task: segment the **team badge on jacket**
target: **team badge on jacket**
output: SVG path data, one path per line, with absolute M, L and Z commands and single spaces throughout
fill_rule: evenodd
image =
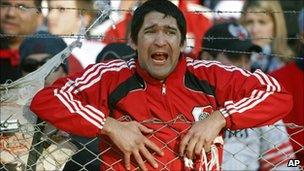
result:
M 213 110 L 212 106 L 208 105 L 209 106 L 199 107 L 194 107 L 192 111 L 192 115 L 193 115 L 195 121 L 200 121 L 208 117 L 213 111 Z

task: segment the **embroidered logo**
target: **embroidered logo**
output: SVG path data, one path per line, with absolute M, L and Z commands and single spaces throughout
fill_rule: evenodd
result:
M 208 117 L 213 111 L 213 110 L 212 106 L 208 105 L 209 106 L 199 107 L 194 107 L 192 111 L 192 115 L 193 115 L 195 121 L 200 121 Z

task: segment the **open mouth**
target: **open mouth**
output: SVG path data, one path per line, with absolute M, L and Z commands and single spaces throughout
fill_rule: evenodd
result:
M 161 64 L 165 63 L 168 58 L 168 54 L 163 52 L 156 52 L 155 54 L 154 52 L 151 56 L 153 61 L 157 64 Z

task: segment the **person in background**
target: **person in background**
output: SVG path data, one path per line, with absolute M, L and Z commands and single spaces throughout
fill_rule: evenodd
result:
M 26 131 L 17 130 L 10 133 L 6 135 L 5 130 L 1 136 L 1 148 L 5 146 L 2 141 L 7 142 L 7 148 L 4 149 L 10 150 L 11 154 L 1 153 L 1 165 L 5 165 L 3 169 L 13 170 L 19 170 L 20 167 L 25 167 L 21 170 L 25 170 L 26 159 L 20 159 L 18 158 L 22 156 L 29 156 L 33 152 L 31 149 L 31 143 L 36 138 L 38 142 L 38 138 L 34 137 L 34 134 L 37 135 L 41 133 L 36 132 L 29 135 L 26 133 L 34 130 L 33 124 L 38 124 L 37 117 L 34 116 L 32 112 L 28 111 L 25 105 L 19 105 L 13 101 L 6 102 L 2 107 L 2 100 L 1 103 L 1 121 L 7 118 L 13 120 L 17 120 L 20 125 L 27 125 Z M 46 32 L 42 31 L 38 31 L 29 37 L 23 39 L 18 50 L 20 58 L 20 65 L 21 77 L 25 76 L 41 67 L 45 62 L 58 53 L 67 47 L 67 46 L 63 40 Z M 44 82 L 45 86 L 49 86 L 57 79 L 62 77 L 67 76 L 68 69 L 66 64 L 61 64 L 56 70 L 50 73 L 46 78 Z M 8 162 L 2 159 L 12 159 L 12 154 L 16 155 L 14 159 L 19 159 L 18 161 Z M 7 104 L 14 106 L 8 113 L 5 109 Z M 17 87 L 24 88 L 28 92 L 33 93 L 26 89 L 24 84 L 22 85 L 19 84 Z M 49 39 L 44 38 L 39 36 L 44 35 L 49 37 Z M 18 94 L 23 95 L 25 94 L 18 91 L 17 92 Z M 13 150 L 19 151 L 21 153 L 14 153 Z M 21 144 L 11 146 L 11 143 Z M 16 98 L 16 101 L 20 99 L 22 98 Z M 36 147 L 41 146 L 36 144 L 35 148 Z M 15 140 L 14 137 L 19 137 Z M 3 168 L 0 165 L 1 171 Z M 25 93 L 28 98 L 29 95 Z M 1 125 L 1 132 L 3 127 Z M 32 81 L 35 85 L 35 81 Z M 40 141 L 39 144 L 43 144 Z M 12 168 L 8 168 L 9 165 Z M 36 167 L 34 166 L 28 166 L 31 167 Z M 17 110 L 21 110 L 20 112 Z M 13 113 L 14 115 L 10 114 Z
M 51 58 L 63 50 L 67 47 L 66 43 L 60 38 L 56 36 L 52 35 L 47 32 L 43 31 L 38 31 L 37 33 L 33 34 L 33 37 L 31 37 L 24 39 L 21 44 L 19 50 L 19 51 L 21 59 L 20 69 L 21 67 L 22 76 L 24 76 L 36 70 L 49 60 Z M 68 75 L 68 67 L 66 63 L 66 62 L 60 65 L 56 70 L 49 75 L 46 79 L 45 85 L 48 86 L 50 85 L 59 78 L 63 77 Z M 43 35 L 48 37 L 49 38 L 40 37 L 38 36 Z
M 304 9 L 302 9 L 299 15 L 298 21 L 299 25 L 299 38 L 297 48 L 297 55 L 298 59 L 295 59 L 282 68 L 271 73 L 270 74 L 278 80 L 293 96 L 293 101 L 294 103 L 292 111 L 282 120 L 286 123 L 293 123 L 301 127 L 287 127 L 287 130 L 290 136 L 291 141 L 294 149 L 296 153 L 296 159 L 299 159 L 303 170 L 304 166 L 304 128 L 303 130 L 304 122 L 304 106 L 303 108 L 304 100 L 304 88 L 303 90 L 304 84 Z
M 29 73 L 34 71 L 40 67 L 52 57 L 67 47 L 67 45 L 62 38 L 56 36 L 44 31 L 40 31 L 32 35 L 37 37 L 30 37 L 25 39 L 22 43 L 20 47 L 21 67 L 23 77 Z M 77 148 L 81 149 L 72 159 L 77 162 L 84 165 L 89 162 L 92 162 L 85 167 L 88 171 L 100 166 L 100 162 L 98 160 L 92 161 L 97 157 L 92 155 L 87 151 L 98 147 L 98 143 L 93 140 L 89 140 L 84 138 L 80 138 L 73 135 L 69 135 L 72 139 L 71 141 Z M 65 61 L 54 71 L 46 78 L 45 86 L 49 86 L 54 83 L 57 79 L 68 75 L 68 66 Z M 64 170 L 77 170 L 77 164 L 70 161 L 64 165 Z M 55 136 L 51 134 L 49 138 L 56 137 L 58 142 L 58 137 L 60 137 L 63 141 L 64 137 L 59 136 L 65 134 L 60 132 Z M 47 132 L 54 132 L 53 129 L 55 129 L 48 124 L 45 130 Z M 86 149 L 82 149 L 84 144 L 86 145 Z M 69 58 L 73 57 L 75 56 L 71 56 Z M 38 36 L 44 35 L 41 37 Z
M 93 22 L 97 15 L 97 12 L 91 9 L 94 9 L 94 0 L 80 0 L 82 1 L 74 0 L 68 0 L 70 1 L 62 0 L 57 0 L 55 1 L 48 1 L 49 11 L 47 18 L 47 22 L 48 28 L 50 33 L 58 35 L 75 35 L 80 33 L 81 29 L 85 29 L 89 27 Z M 97 41 L 92 39 L 88 39 L 90 35 L 88 34 L 86 38 L 82 42 L 82 48 L 75 48 L 72 53 L 75 57 L 80 63 L 82 67 L 74 68 L 80 70 L 86 67 L 91 64 L 94 64 L 97 56 L 104 46 L 99 40 Z M 63 39 L 68 45 L 77 39 L 77 36 L 69 38 L 69 37 Z M 70 70 L 75 69 L 71 67 Z
M 1 37 L 0 40 L 1 41 L 0 46 L 0 84 L 6 83 L 9 80 L 13 81 L 21 77 L 21 73 L 19 68 L 20 62 L 20 58 L 18 50 L 23 39 L 24 39 L 24 35 L 28 35 L 32 34 L 37 30 L 38 26 L 42 24 L 43 18 L 41 11 L 41 0 L 26 0 L 28 1 L 20 0 L 0 0 L 0 17 L 0 33 L 8 35 L 8 37 Z
M 272 124 L 286 115 L 292 107 L 291 97 L 278 83 L 265 81 L 274 79 L 259 71 L 252 73 L 244 71 L 236 67 L 227 67 L 215 62 L 195 60 L 182 54 L 186 36 L 186 20 L 181 10 L 169 0 L 151 0 L 145 2 L 135 10 L 131 25 L 131 32 L 132 46 L 137 52 L 137 58 L 133 58 L 128 61 L 117 59 L 89 66 L 86 70 L 69 77 L 58 80 L 53 85 L 38 92 L 31 102 L 30 109 L 42 119 L 54 124 L 58 128 L 80 136 L 91 137 L 101 137 L 100 150 L 103 163 L 100 170 L 133 170 L 139 168 L 146 170 L 159 170 L 163 169 L 174 170 L 199 169 L 206 170 L 220 170 L 222 151 L 221 130 L 226 128 L 235 130 Z M 127 114 L 131 120 L 124 122 L 120 119 Z M 193 160 L 192 167 L 190 160 Z
M 247 29 L 252 37 L 252 41 L 253 43 L 262 47 L 264 55 L 258 55 L 252 56 L 252 70 L 260 69 L 266 73 L 273 71 L 283 66 L 294 54 L 292 50 L 288 47 L 287 42 L 287 31 L 284 17 L 282 9 L 279 1 L 269 1 L 255 0 L 245 1 L 245 3 L 242 10 L 243 12 L 240 19 L 240 23 Z
M 204 38 L 202 42 L 202 50 L 200 54 L 200 59 L 205 60 L 216 60 L 226 65 L 233 65 L 250 71 L 250 58 L 252 54 L 261 52 L 262 50 L 260 46 L 252 44 L 250 40 L 250 36 L 246 29 L 240 25 L 234 22 L 227 23 L 217 24 L 211 27 L 206 33 Z
M 226 130 L 224 136 L 224 145 L 223 170 L 272 170 L 270 169 L 279 170 L 294 170 L 294 168 L 287 167 L 287 162 L 295 157 L 293 149 L 289 139 L 288 134 L 282 120 L 280 120 L 273 125 L 239 130 Z M 210 60 L 216 60 L 228 66 L 234 65 L 248 71 L 251 71 L 250 58 L 253 51 L 257 53 L 262 50 L 259 46 L 252 44 L 249 33 L 247 32 L 245 28 L 238 24 L 232 22 L 232 23 L 217 24 L 210 28 L 205 34 L 205 38 L 202 43 L 204 48 L 203 52 L 201 54 L 201 59 L 205 59 L 205 55 Z M 218 38 L 226 38 L 224 39 L 216 39 Z

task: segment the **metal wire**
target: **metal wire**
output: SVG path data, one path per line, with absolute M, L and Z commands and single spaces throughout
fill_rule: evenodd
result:
M 82 39 L 103 39 L 104 37 L 104 35 L 88 35 L 84 36 L 83 34 L 53 34 L 55 35 L 62 38 L 76 38 L 80 37 Z M 50 36 L 47 34 L 32 35 L 28 34 L 24 35 L 25 34 L 4 34 L 0 33 L 0 38 L 18 37 L 23 38 L 29 38 L 27 37 L 36 38 L 55 38 L 52 36 Z M 274 40 L 278 39 L 285 40 L 302 40 L 304 39 L 298 36 L 296 37 L 280 37 L 282 38 L 276 37 L 261 37 L 251 38 L 247 38 L 247 40 L 252 40 L 267 39 Z M 237 37 L 220 37 L 208 36 L 201 39 L 212 40 L 239 40 L 239 38 Z M 114 38 L 114 37 L 111 39 L 116 40 L 122 40 L 127 41 L 127 39 L 125 38 Z M 196 39 L 192 37 L 188 37 L 190 38 L 185 38 L 191 40 Z
M 268 12 L 264 11 L 243 11 L 225 10 L 190 10 L 186 12 L 193 13 L 214 13 L 218 14 L 229 13 L 227 14 L 234 13 L 243 13 L 241 14 L 250 13 L 266 13 L 264 14 L 274 13 L 293 14 L 298 14 L 302 11 L 298 10 L 293 10 L 275 11 Z M 51 10 L 55 9 L 60 10 L 73 10 L 85 12 L 90 12 L 99 13 L 100 11 L 101 10 L 93 9 L 80 8 L 60 7 L 26 7 L 29 9 L 33 9 L 38 10 L 36 9 L 44 10 L 42 9 Z M 112 9 L 113 12 L 131 12 L 134 10 L 128 9 Z M 8 7 L 8 5 L 2 5 L 1 3 L 0 7 Z
M 93 160 L 90 160 L 85 163 L 79 163 L 79 161 L 71 158 L 72 155 L 83 150 L 87 152 L 92 158 L 101 163 L 105 170 L 113 170 L 118 165 L 122 165 L 124 164 L 122 153 L 114 146 L 112 142 L 107 139 L 102 139 L 102 143 L 107 144 L 103 151 L 95 153 L 89 145 L 96 139 L 92 139 L 84 143 L 78 143 L 76 148 L 73 140 L 65 135 L 60 133 L 53 128 L 47 131 L 40 129 L 29 129 L 33 127 L 39 128 L 46 123 L 42 122 L 34 125 L 30 124 L 24 124 L 14 133 L 9 133 L 2 131 L 0 135 L 1 159 L 0 170 L 9 170 L 19 168 L 28 168 L 28 170 L 61 170 L 65 163 L 70 162 L 74 162 L 79 166 L 79 170 L 86 170 L 89 164 L 93 164 Z M 165 122 L 154 118 L 140 122 L 144 125 L 156 125 L 157 127 L 152 134 L 148 135 L 148 138 L 158 142 L 161 149 L 174 155 L 169 161 L 164 162 L 159 159 L 156 159 L 160 166 L 160 170 L 170 170 L 170 164 L 181 159 L 175 149 L 173 149 L 172 143 L 181 137 L 191 126 L 192 122 L 188 121 L 184 116 L 180 115 L 173 119 Z M 225 151 L 228 155 L 234 156 L 234 160 L 243 165 L 249 167 L 248 163 L 243 162 L 238 156 L 242 154 L 244 151 L 248 151 L 260 157 L 255 160 L 262 160 L 269 164 L 275 168 L 294 155 L 296 152 L 289 154 L 277 144 L 267 137 L 274 132 L 280 133 L 284 136 L 288 137 L 287 132 L 281 131 L 283 127 L 287 127 L 291 126 L 292 129 L 296 129 L 299 133 L 304 131 L 304 125 L 289 124 L 279 124 L 275 125 L 270 129 L 262 134 L 257 130 L 250 130 L 262 135 L 259 138 L 266 142 L 269 146 L 273 146 L 272 150 L 275 149 L 278 154 L 286 155 L 283 159 L 275 163 L 264 155 L 271 151 L 265 151 L 262 155 L 253 148 L 246 145 L 242 138 L 237 138 L 236 134 L 232 133 L 231 135 L 235 136 L 235 143 L 244 144 L 244 148 L 241 148 L 235 151 Z M 42 147 L 41 151 L 38 151 L 34 148 L 29 148 L 33 135 L 39 133 L 43 139 L 32 145 Z M 110 163 L 102 159 L 102 155 L 107 155 L 111 152 L 115 152 L 118 156 L 119 159 Z M 36 153 L 38 158 L 36 163 L 27 164 L 23 157 L 30 153 Z M 168 131 L 175 135 L 175 136 L 170 137 L 165 141 L 159 138 L 159 133 L 164 131 Z M 132 121 L 131 117 L 125 116 L 117 120 L 124 122 Z M 185 126 L 183 130 L 176 130 L 176 125 L 183 125 Z M 137 166 L 133 169 L 135 170 L 139 169 Z M 4 160 L 5 157 L 10 160 Z M 136 166 L 136 163 L 132 162 L 135 166 Z M 292 138 L 291 141 L 295 141 Z M 226 159 L 224 162 L 228 162 Z M 147 163 L 146 159 L 144 162 Z
M 64 34 L 56 34 L 56 36 L 63 38 L 81 39 L 94 39 L 100 41 L 105 37 L 103 35 L 97 36 L 90 36 L 82 34 L 76 34 L 72 35 Z M 55 38 L 50 36 L 46 34 L 32 35 L 8 34 L 1 34 L 0 32 L 0 38 L 5 38 L 16 37 L 25 38 L 29 37 L 36 38 Z M 212 51 L 219 52 L 234 53 L 245 54 L 249 55 L 253 53 L 252 52 L 244 51 L 236 51 L 219 49 L 211 48 L 207 48 L 203 47 L 202 50 Z M 284 56 L 280 54 L 266 54 L 261 52 L 258 54 L 263 55 L 274 56 L 274 57 L 291 59 L 304 60 L 304 57 L 298 56 Z M 213 40 L 235 40 L 239 38 L 218 37 L 206 37 L 202 39 Z M 255 40 L 255 39 L 278 39 L 297 40 L 301 40 L 303 39 L 299 37 L 279 38 L 269 38 L 263 37 L 265 38 L 257 38 L 253 39 L 252 37 L 251 39 Z M 113 38 L 110 40 L 117 41 L 123 41 L 127 42 L 127 39 L 123 38 Z M 194 48 L 194 46 L 185 46 L 189 48 Z M 187 38 L 190 39 L 195 39 L 193 38 Z M 250 39 L 250 38 L 248 39 L 249 41 Z

